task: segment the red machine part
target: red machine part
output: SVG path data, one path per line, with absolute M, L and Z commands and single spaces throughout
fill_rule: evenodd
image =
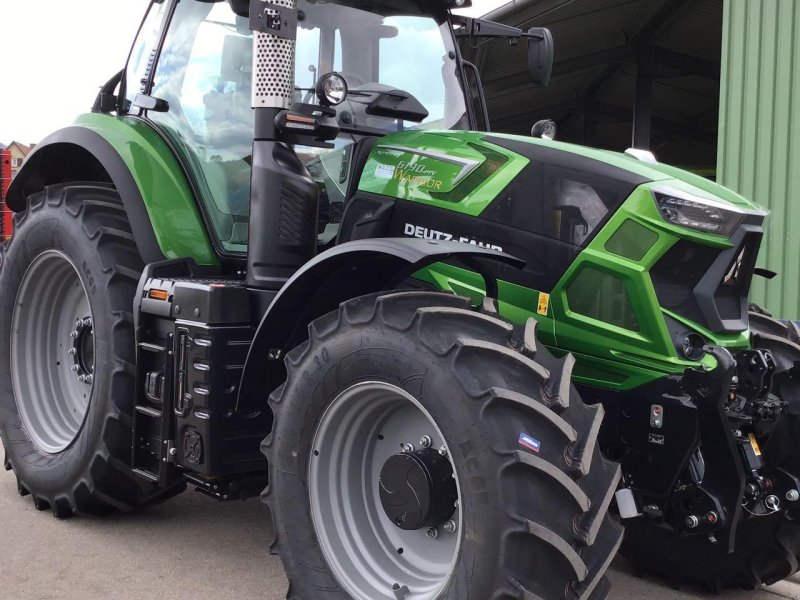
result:
M 11 182 L 11 155 L 10 151 L 0 150 L 0 241 L 3 241 L 11 237 L 13 225 L 13 213 L 7 206 L 5 202 L 7 192 Z

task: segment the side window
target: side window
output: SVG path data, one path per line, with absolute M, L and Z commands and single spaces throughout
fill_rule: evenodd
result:
M 179 150 L 193 173 L 210 220 L 220 243 L 226 251 L 245 252 L 247 247 L 251 151 L 254 117 L 251 108 L 252 36 L 247 19 L 235 15 L 227 2 L 209 3 L 196 0 L 184 0 L 178 4 L 156 68 L 152 95 L 169 103 L 168 112 L 149 112 L 148 117 L 158 124 Z
M 167 7 L 167 0 L 156 0 L 149 8 L 139 33 L 132 48 L 126 68 L 125 78 L 126 86 L 125 95 L 127 111 L 136 95 L 141 92 L 149 77 L 158 43 L 160 33 Z

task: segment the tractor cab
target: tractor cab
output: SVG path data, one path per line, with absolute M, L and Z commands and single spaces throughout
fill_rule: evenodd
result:
M 355 147 L 360 141 L 391 132 L 415 128 L 466 129 L 469 124 L 456 47 L 444 6 L 411 2 L 375 3 L 319 3 L 299 1 L 292 104 L 318 104 L 317 84 L 324 75 L 337 72 L 346 87 L 341 103 L 333 109 L 341 132 L 325 148 L 297 143 L 294 148 L 320 186 L 323 219 L 336 221 L 357 168 Z M 174 144 L 195 175 L 204 207 L 222 250 L 243 253 L 247 248 L 251 157 L 253 133 L 252 89 L 253 43 L 248 17 L 235 13 L 227 2 L 210 3 L 192 0 L 178 4 L 163 45 L 150 95 L 164 102 L 165 111 L 149 110 L 146 114 Z M 142 113 L 136 102 L 137 63 L 145 57 L 134 56 L 127 77 L 129 112 Z
M 291 90 L 280 90 L 294 106 L 324 106 L 331 111 L 336 135 L 327 134 L 324 143 L 296 127 L 291 138 L 295 152 L 318 184 L 320 197 L 319 242 L 325 248 L 334 241 L 346 201 L 352 197 L 375 139 L 393 132 L 416 130 L 476 130 L 477 120 L 467 90 L 467 76 L 456 41 L 457 34 L 520 37 L 522 31 L 492 24 L 481 30 L 476 21 L 452 16 L 446 3 L 403 0 L 388 2 L 318 2 L 298 0 L 295 29 L 294 68 Z M 161 46 L 150 90 L 145 83 L 153 66 L 153 56 L 147 52 L 164 17 L 165 3 L 153 3 L 133 51 L 124 79 L 125 99 L 122 112 L 147 119 L 170 141 L 190 172 L 219 253 L 234 255 L 247 252 L 254 113 L 251 107 L 253 85 L 271 87 L 277 75 L 267 69 L 253 77 L 253 70 L 269 66 L 270 57 L 253 59 L 253 39 L 248 2 L 186 0 L 177 4 Z M 153 99 L 149 106 L 143 96 Z

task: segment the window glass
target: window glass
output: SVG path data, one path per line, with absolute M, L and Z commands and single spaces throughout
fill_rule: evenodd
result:
M 178 3 L 156 70 L 152 95 L 170 103 L 168 112 L 149 112 L 148 117 L 157 123 L 178 148 L 191 168 L 205 204 L 206 212 L 225 251 L 246 251 L 249 207 L 250 168 L 254 116 L 250 106 L 251 99 L 252 39 L 247 19 L 235 15 L 227 2 L 211 4 L 194 0 Z
M 149 75 L 149 69 L 153 67 L 151 61 L 156 50 L 163 21 L 167 6 L 166 1 L 162 0 L 151 5 L 131 51 L 126 69 L 125 80 L 126 84 L 125 97 L 127 106 L 125 110 L 129 110 L 129 105 L 138 93 L 142 92 Z

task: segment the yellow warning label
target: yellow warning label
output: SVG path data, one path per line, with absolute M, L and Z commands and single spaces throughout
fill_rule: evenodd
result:
M 754 434 L 750 433 L 748 435 L 751 445 L 756 456 L 761 456 L 761 453 L 760 448 Z
M 538 299 L 537 313 L 546 316 L 548 313 L 550 295 L 546 293 L 540 292 Z

